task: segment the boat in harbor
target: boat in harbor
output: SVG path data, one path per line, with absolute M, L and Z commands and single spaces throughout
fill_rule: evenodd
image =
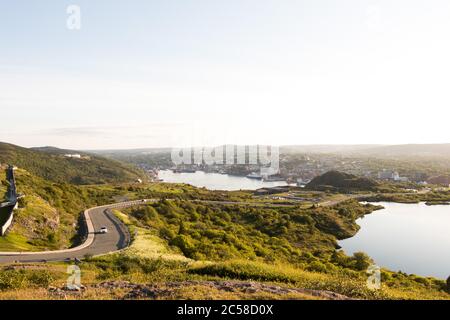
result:
M 250 173 L 249 175 L 245 176 L 250 179 L 256 179 L 261 180 L 263 179 L 262 175 L 259 174 L 255 172 Z
M 171 170 L 173 171 L 171 172 L 176 173 L 196 173 L 197 170 L 192 168 L 186 168 L 180 169 L 176 168 Z

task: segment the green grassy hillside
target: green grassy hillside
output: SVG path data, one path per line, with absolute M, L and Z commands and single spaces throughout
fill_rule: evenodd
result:
M 127 164 L 93 155 L 82 153 L 83 159 L 72 158 L 68 158 L 63 155 L 67 153 L 72 154 L 81 152 L 49 148 L 29 149 L 5 143 L 0 143 L 0 163 L 7 164 L 5 163 L 13 164 L 28 171 L 33 174 L 40 177 L 54 182 L 78 184 L 78 185 L 111 183 L 135 181 L 138 178 L 143 178 L 144 174 L 139 170 Z
M 373 190 L 377 186 L 376 182 L 370 179 L 355 176 L 355 175 L 345 173 L 336 171 L 330 171 L 326 173 L 313 179 L 306 187 L 307 188 L 313 190 L 331 189 L 341 191 Z
M 16 180 L 18 192 L 26 196 L 19 200 L 19 209 L 15 211 L 13 223 L 6 236 L 0 238 L 0 251 L 34 251 L 67 248 L 77 243 L 77 226 L 80 213 L 85 209 L 98 203 L 108 203 L 113 202 L 113 191 L 105 187 L 78 186 L 69 184 L 52 182 L 34 175 L 23 169 L 17 169 L 16 174 Z M 0 180 L 5 183 L 5 175 L 1 172 Z
M 85 294 L 74 298 L 107 299 L 137 298 L 127 289 L 114 289 L 124 281 L 130 281 L 130 287 L 146 288 L 138 298 L 179 299 L 241 299 L 290 298 L 294 299 L 331 298 L 329 291 L 352 298 L 385 299 L 450 299 L 445 281 L 382 269 L 382 289 L 373 291 L 368 288 L 366 269 L 373 262 L 364 252 L 346 256 L 337 245 L 337 240 L 353 236 L 359 228 L 355 220 L 375 210 L 377 206 L 361 204 L 342 195 L 342 201 L 333 205 L 282 205 L 269 199 L 253 198 L 251 192 L 239 191 L 233 192 L 211 191 L 186 185 L 157 183 L 101 185 L 76 185 L 50 181 L 19 168 L 16 172 L 17 190 L 26 196 L 20 202 L 12 227 L 6 237 L 0 238 L 0 251 L 22 251 L 66 248 L 78 243 L 76 224 L 81 211 L 92 206 L 133 199 L 160 198 L 158 202 L 114 212 L 129 227 L 132 237 L 131 247 L 118 253 L 87 259 L 81 263 L 83 282 L 88 288 Z M 28 266 L 25 271 L 17 272 L 11 267 L 0 268 L 0 298 L 57 299 L 48 286 L 62 286 L 67 277 L 63 263 L 51 264 Z M 322 203 L 329 203 L 337 195 L 324 193 Z M 256 291 L 252 294 L 247 290 L 250 285 Z M 0 180 L 5 181 L 4 173 L 0 173 Z M 104 286 L 107 281 L 114 290 Z

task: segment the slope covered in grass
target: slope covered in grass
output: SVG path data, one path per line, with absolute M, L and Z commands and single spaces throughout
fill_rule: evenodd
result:
M 5 143 L 0 143 L 0 163 L 6 164 L 13 164 L 30 172 L 35 175 L 48 180 L 61 183 L 84 184 L 95 184 L 125 182 L 130 182 L 143 177 L 143 173 L 130 165 L 109 159 L 84 153 L 81 153 L 82 158 L 69 158 L 64 156 L 64 154 L 81 154 L 77 151 L 64 150 L 53 148 L 47 148 L 29 149 Z
M 366 178 L 358 177 L 354 175 L 336 171 L 329 171 L 322 175 L 314 178 L 311 182 L 307 184 L 306 188 L 313 190 L 320 190 L 328 188 L 344 191 L 369 190 L 373 190 L 377 186 L 376 182 L 370 179 Z
M 78 243 L 77 232 L 78 220 L 82 211 L 98 204 L 105 204 L 113 202 L 113 196 L 115 192 L 113 188 L 101 187 L 78 186 L 64 183 L 56 183 L 44 179 L 19 168 L 16 172 L 16 181 L 18 192 L 25 195 L 19 202 L 19 208 L 14 213 L 13 222 L 5 237 L 0 237 L 0 251 L 31 251 L 50 250 L 66 248 Z

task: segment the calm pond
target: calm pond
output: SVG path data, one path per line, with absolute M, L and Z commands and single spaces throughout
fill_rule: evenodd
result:
M 386 209 L 376 211 L 356 221 L 361 227 L 360 231 L 353 237 L 339 242 L 339 244 L 348 255 L 360 251 L 365 252 L 375 260 L 376 264 L 394 271 L 401 271 L 418 275 L 435 277 L 445 279 L 450 275 L 450 206 L 442 205 L 428 206 L 423 203 L 417 204 L 382 203 L 374 203 L 382 206 Z

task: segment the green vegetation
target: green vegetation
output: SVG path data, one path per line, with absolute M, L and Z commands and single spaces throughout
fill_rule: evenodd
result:
M 306 289 L 330 291 L 355 298 L 372 299 L 385 299 L 389 296 L 383 291 L 374 291 L 367 288 L 365 281 L 365 277 L 359 274 L 339 273 L 332 275 L 315 271 L 302 270 L 288 265 L 272 265 L 260 263 L 241 261 L 231 261 L 227 262 L 209 265 L 189 270 L 190 273 L 213 276 L 218 276 L 222 278 L 246 280 L 258 281 L 276 283 L 282 283 L 292 285 Z
M 446 289 L 449 294 L 450 294 L 450 275 L 447 279 L 446 284 Z
M 26 196 L 19 200 L 19 208 L 15 213 L 15 217 L 6 237 L 0 237 L 0 251 L 31 251 L 50 250 L 66 248 L 77 245 L 80 241 L 76 227 L 79 218 L 82 211 L 90 207 L 128 200 L 150 198 L 196 199 L 232 201 L 250 199 L 251 193 L 239 192 L 226 193 L 222 192 L 211 192 L 205 189 L 199 189 L 185 185 L 175 185 L 155 183 L 145 184 L 92 185 L 84 186 L 79 186 L 71 184 L 53 182 L 32 174 L 20 168 L 16 172 L 16 177 L 18 192 Z M 1 185 L 6 193 L 6 185 L 5 174 L 1 170 L 0 175 Z M 0 219 L 5 217 L 0 209 Z
M 30 172 L 35 175 L 48 180 L 60 183 L 68 183 L 81 185 L 126 182 L 131 182 L 144 176 L 141 171 L 129 165 L 116 161 L 92 155 L 83 154 L 85 157 L 81 159 L 64 157 L 64 153 L 80 153 L 74 151 L 62 150 L 54 148 L 40 149 L 29 149 L 5 143 L 0 143 L 0 163 L 7 164 L 13 164 Z
M 172 261 L 179 261 L 190 262 L 191 260 L 185 257 L 180 250 L 177 251 L 170 247 L 165 240 L 159 237 L 157 231 L 135 226 L 129 216 L 117 210 L 112 211 L 128 228 L 132 237 L 132 244 L 122 252 L 128 257 L 139 257 L 149 259 L 162 259 Z
M 180 200 L 174 201 L 164 200 L 157 203 L 127 210 L 120 214 L 129 224 L 165 240 L 164 251 L 177 255 L 181 253 L 192 260 L 179 261 L 177 272 L 166 277 L 169 281 L 191 279 L 229 279 L 275 283 L 284 285 L 316 290 L 328 290 L 354 298 L 375 299 L 450 299 L 445 292 L 447 287 L 444 281 L 384 270 L 382 272 L 383 289 L 378 291 L 369 290 L 366 284 L 367 276 L 365 272 L 372 261 L 365 253 L 356 253 L 352 256 L 347 256 L 341 251 L 336 250 L 336 239 L 350 236 L 358 230 L 354 222 L 359 217 L 378 208 L 370 205 L 362 205 L 355 201 L 348 201 L 331 208 L 312 208 L 308 209 L 288 208 L 278 208 L 274 210 L 266 208 L 254 208 L 215 204 L 199 204 Z M 153 247 L 154 237 L 142 241 L 141 245 Z M 163 253 L 156 260 L 166 260 Z
M 105 204 L 113 202 L 114 189 L 101 186 L 79 186 L 63 183 L 54 183 L 34 175 L 20 168 L 15 172 L 18 191 L 26 196 L 19 200 L 19 209 L 15 211 L 13 223 L 6 236 L 0 238 L 0 251 L 31 251 L 50 250 L 66 248 L 78 243 L 76 226 L 81 212 L 87 208 L 99 204 Z
M 282 208 L 249 207 L 211 203 L 196 203 L 184 201 L 175 201 L 163 200 L 156 203 L 136 209 L 130 209 L 124 212 L 129 214 L 135 224 L 141 227 L 149 227 L 158 231 L 161 238 L 167 240 L 169 244 L 180 249 L 186 257 L 196 260 L 224 260 L 242 258 L 269 261 L 278 260 L 298 264 L 313 262 L 315 257 L 310 255 L 310 251 L 319 256 L 330 255 L 337 246 L 336 240 L 350 237 L 358 231 L 358 225 L 354 222 L 357 218 L 369 213 L 378 208 L 371 205 L 362 205 L 355 201 L 344 202 L 334 207 L 324 207 L 305 209 L 290 207 Z
M 307 184 L 306 188 L 312 190 L 325 190 L 345 192 L 354 191 L 361 191 L 374 190 L 378 183 L 370 179 L 358 177 L 353 175 L 341 172 L 335 171 L 330 171 L 315 178 L 308 184 Z
M 92 206 L 127 200 L 157 198 L 161 201 L 114 212 L 128 227 L 132 236 L 131 246 L 121 252 L 94 258 L 88 257 L 81 264 L 83 283 L 90 288 L 76 298 L 127 298 L 127 289 L 110 290 L 96 287 L 99 283 L 113 281 L 127 281 L 156 288 L 157 298 L 191 299 L 196 298 L 313 298 L 317 296 L 306 290 L 330 291 L 353 298 L 372 299 L 449 299 L 450 282 L 382 269 L 382 290 L 368 290 L 366 269 L 373 263 L 370 257 L 361 252 L 348 256 L 338 249 L 337 240 L 353 236 L 358 230 L 357 219 L 378 209 L 377 205 L 363 204 L 340 192 L 352 190 L 362 194 L 361 189 L 386 187 L 341 173 L 329 175 L 319 182 L 334 188 L 331 193 L 296 189 L 298 196 L 307 199 L 319 198 L 320 205 L 309 200 L 304 203 L 292 202 L 286 203 L 254 196 L 253 192 L 238 191 L 234 192 L 213 191 L 180 184 L 146 183 L 141 184 L 125 183 L 110 185 L 77 185 L 49 180 L 21 168 L 16 171 L 18 191 L 26 196 L 20 201 L 13 225 L 6 237 L 0 239 L 0 251 L 57 249 L 72 246 L 79 242 L 75 226 L 82 210 Z M 49 293 L 48 286 L 63 286 L 67 276 L 64 263 L 48 263 L 29 266 L 15 265 L 0 269 L 0 298 L 62 298 Z M 255 281 L 286 289 L 302 289 L 291 296 L 284 293 L 263 293 L 254 295 L 245 292 L 235 293 L 212 286 L 208 281 L 218 282 Z M 448 191 L 423 193 L 373 193 L 372 200 L 384 200 L 391 196 L 393 200 L 417 201 L 448 201 Z M 6 191 L 6 184 L 1 183 L 0 192 Z
M 47 270 L 26 270 L 22 269 L 6 268 L 0 272 L 0 290 L 16 289 L 30 288 L 28 287 L 37 288 L 46 288 L 55 280 L 55 276 Z
M 127 296 L 131 289 L 101 289 L 98 283 L 127 281 L 150 288 L 146 292 L 153 292 L 144 298 L 175 299 L 305 299 L 322 298 L 318 294 L 330 291 L 353 298 L 364 299 L 449 299 L 448 286 L 445 281 L 382 270 L 382 290 L 371 290 L 366 286 L 367 276 L 365 271 L 372 261 L 365 253 L 359 253 L 349 256 L 335 249 L 336 239 L 356 232 L 354 221 L 357 217 L 371 212 L 378 208 L 370 205 L 362 205 L 355 201 L 347 201 L 333 207 L 302 209 L 293 207 L 272 209 L 268 208 L 255 208 L 213 203 L 196 203 L 180 200 L 166 200 L 132 209 L 113 212 L 129 227 L 132 234 L 132 243 L 129 248 L 118 253 L 94 258 L 87 258 L 80 264 L 83 284 L 89 287 L 87 291 L 72 297 L 78 299 L 119 299 Z M 0 272 L 0 298 L 57 299 L 62 298 L 46 289 L 50 286 L 62 287 L 67 277 L 65 273 L 66 263 L 29 266 L 23 269 L 19 266 L 12 271 Z M 212 287 L 210 281 L 221 284 L 224 280 L 228 285 L 253 282 L 280 287 L 280 292 L 262 292 L 250 293 Z M 153 186 L 153 192 L 164 192 L 166 185 Z M 296 294 L 286 294 L 286 290 L 301 290 Z
M 321 298 L 317 293 L 333 292 L 353 298 L 364 299 L 449 299 L 445 282 L 438 280 L 382 270 L 382 290 L 370 290 L 366 285 L 367 275 L 363 272 L 339 269 L 332 273 L 305 269 L 287 264 L 276 262 L 271 263 L 245 260 L 231 260 L 220 262 L 194 262 L 166 260 L 162 258 L 147 258 L 129 255 L 123 252 L 100 257 L 86 259 L 80 265 L 82 272 L 82 284 L 88 287 L 84 292 L 72 294 L 56 295 L 46 288 L 63 286 L 67 278 L 66 270 L 68 263 L 17 265 L 5 267 L 0 270 L 0 299 L 118 299 L 127 298 L 131 289 L 118 287 L 101 289 L 101 283 L 122 283 L 126 281 L 144 288 L 144 298 L 151 299 L 305 299 Z M 271 285 L 271 294 L 253 293 L 246 290 L 239 294 L 227 289 L 230 285 L 242 283 L 254 286 L 255 280 L 257 283 Z M 211 286 L 211 282 L 218 284 L 226 283 L 225 289 L 217 289 Z M 290 289 L 299 289 L 302 294 L 292 295 L 285 292 Z M 279 293 L 272 290 L 275 286 L 281 289 Z M 315 294 L 307 290 L 315 290 Z
M 432 191 L 425 193 L 396 193 L 392 194 L 388 193 L 380 193 L 365 197 L 364 200 L 372 202 L 378 202 L 382 201 L 387 202 L 410 203 L 414 203 L 425 202 L 430 205 L 437 204 L 447 204 L 450 200 L 450 190 L 446 191 L 442 191 L 436 192 L 437 191 Z

